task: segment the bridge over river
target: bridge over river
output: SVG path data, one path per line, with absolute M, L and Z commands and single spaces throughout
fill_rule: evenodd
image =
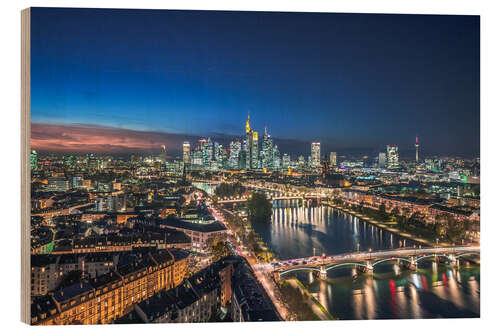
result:
M 245 184 L 244 186 L 249 189 L 266 194 L 267 198 L 271 201 L 276 201 L 278 200 L 283 201 L 287 200 L 292 201 L 311 201 L 311 200 L 319 202 L 322 200 L 320 199 L 328 198 L 326 194 L 316 190 L 312 190 L 305 192 L 296 191 L 292 190 L 287 190 L 271 189 L 266 187 L 258 186 L 250 184 Z M 218 202 L 222 204 L 229 203 L 239 203 L 247 201 L 247 196 L 243 196 L 237 197 L 224 198 L 218 201 Z
M 480 246 L 462 246 L 460 247 L 413 248 L 405 248 L 377 251 L 374 252 L 370 251 L 358 252 L 328 256 L 316 256 L 305 258 L 290 259 L 285 261 L 281 261 L 275 262 L 271 265 L 267 265 L 261 270 L 273 270 L 277 278 L 289 273 L 299 271 L 312 271 L 318 273 L 321 278 L 325 278 L 328 271 L 332 269 L 349 266 L 354 267 L 362 272 L 372 273 L 375 266 L 388 261 L 396 261 L 413 270 L 417 270 L 419 262 L 428 259 L 434 259 L 446 262 L 452 265 L 458 265 L 461 258 L 470 257 L 476 257 L 480 255 Z

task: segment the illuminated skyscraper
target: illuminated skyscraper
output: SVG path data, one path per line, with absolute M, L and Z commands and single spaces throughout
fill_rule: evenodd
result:
M 264 135 L 262 139 L 262 149 L 261 153 L 262 159 L 262 166 L 266 168 L 267 169 L 272 169 L 273 167 L 273 144 L 272 140 L 270 136 L 267 132 L 267 128 L 266 126 Z
M 245 161 L 245 169 L 250 170 L 251 168 L 251 160 L 252 142 L 252 135 L 250 134 L 245 142 L 245 155 L 244 153 Z
M 390 169 L 395 169 L 399 167 L 399 159 L 398 146 L 396 145 L 387 145 L 387 167 Z
M 247 161 L 246 154 L 246 145 L 245 141 L 243 141 L 240 152 L 238 162 L 238 168 L 239 170 L 243 170 L 247 168 L 246 161 Z
M 286 171 L 287 171 L 291 164 L 291 160 L 290 156 L 286 153 L 283 154 L 282 163 L 282 169 Z
M 208 163 L 206 156 L 207 152 L 207 147 L 206 149 L 207 144 L 207 140 L 203 138 L 199 140 L 198 143 L 197 152 L 199 149 L 199 155 L 201 155 L 201 165 L 206 165 L 204 164 Z
M 239 163 L 240 167 L 239 168 L 243 170 L 244 169 L 249 169 L 250 167 L 250 159 L 246 157 L 249 156 L 250 147 L 248 142 L 252 142 L 248 140 L 248 136 L 247 134 L 247 138 L 242 140 L 242 145 L 240 155 Z
M 190 164 L 190 142 L 186 141 L 183 144 L 182 148 L 183 154 L 183 162 L 186 164 Z
M 250 121 L 250 111 L 248 111 L 248 116 L 246 122 L 246 132 L 247 134 L 252 131 L 251 130 L 251 129 L 249 121 Z
M 250 115 L 248 111 L 248 116 L 246 122 L 246 139 L 244 143 L 243 156 L 245 160 L 245 169 L 249 170 L 250 169 L 252 168 L 252 159 L 253 137 L 253 132 L 250 126 Z
M 258 169 L 259 167 L 259 141 L 258 132 L 256 131 L 252 131 L 252 136 L 251 155 L 251 168 L 254 169 Z
M 235 139 L 230 143 L 229 163 L 228 161 L 228 164 L 230 169 L 239 169 L 239 163 L 241 152 L 241 143 L 239 140 Z
M 38 168 L 38 155 L 36 150 L 32 150 L 30 154 L 30 160 L 31 170 L 37 170 Z
M 217 142 L 215 142 L 214 145 L 214 159 L 217 165 L 217 167 L 218 169 L 223 168 L 223 146 Z
M 203 153 L 202 151 L 199 147 L 193 152 L 192 157 L 192 163 L 190 163 L 199 167 L 202 165 L 203 165 Z
M 278 170 L 281 168 L 281 164 L 280 153 L 277 145 L 274 145 L 273 152 L 273 168 L 274 170 Z
M 315 168 L 319 168 L 321 165 L 321 152 L 320 143 L 318 142 L 313 142 L 311 145 L 311 167 Z
M 200 144 L 200 148 L 202 152 L 202 159 L 203 163 L 201 163 L 205 166 L 210 166 L 214 156 L 214 147 L 213 143 L 210 138 L 206 139 L 201 139 L 199 140 Z
M 336 152 L 330 152 L 330 159 L 329 163 L 331 167 L 336 166 L 337 164 L 337 156 Z

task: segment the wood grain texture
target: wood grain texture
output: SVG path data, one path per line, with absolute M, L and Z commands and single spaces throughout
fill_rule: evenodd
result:
M 31 324 L 30 313 L 30 294 L 31 290 L 30 283 L 30 217 L 31 207 L 30 178 L 31 174 L 30 165 L 30 67 L 30 9 L 28 8 L 21 11 L 21 112 L 21 214 L 21 321 L 28 324 Z

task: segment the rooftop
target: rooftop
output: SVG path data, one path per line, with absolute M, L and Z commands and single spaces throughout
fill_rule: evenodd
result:
M 217 221 L 210 223 L 195 223 L 182 220 L 174 219 L 166 219 L 161 221 L 162 224 L 166 226 L 195 231 L 202 232 L 210 232 L 223 231 L 228 230 L 221 222 Z
M 81 282 L 73 284 L 73 285 L 60 289 L 54 292 L 54 298 L 57 302 L 61 303 L 73 298 L 73 297 L 92 291 L 93 289 L 92 285 L 84 281 L 81 281 Z

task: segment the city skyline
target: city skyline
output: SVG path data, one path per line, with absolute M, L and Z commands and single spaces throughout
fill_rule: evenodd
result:
M 182 141 L 181 156 L 167 155 L 167 145 L 161 143 L 160 152 L 151 152 L 145 161 L 158 162 L 165 167 L 169 164 L 167 160 L 173 160 L 169 167 L 183 172 L 188 170 L 193 171 L 250 170 L 258 172 L 284 171 L 290 174 L 294 171 L 316 173 L 321 170 L 324 176 L 337 166 L 342 170 L 348 167 L 357 167 L 361 166 L 378 168 L 380 170 L 404 170 L 407 166 L 406 161 L 415 167 L 428 170 L 439 171 L 444 163 L 443 159 L 435 160 L 436 156 L 430 156 L 423 161 L 419 159 L 419 139 L 415 136 L 414 159 L 401 158 L 398 144 L 387 144 L 384 152 L 378 152 L 378 156 L 363 155 L 360 165 L 359 155 L 354 162 L 344 156 L 340 156 L 344 162 L 337 165 L 337 152 L 325 148 L 321 149 L 321 142 L 310 142 L 310 152 L 296 156 L 282 150 L 278 143 L 274 141 L 266 125 L 263 136 L 252 126 L 249 111 L 245 123 L 245 134 L 238 137 L 234 137 L 228 142 L 219 142 L 210 138 L 201 138 L 193 143 L 192 150 L 190 141 Z M 33 148 L 30 159 L 33 171 L 37 169 L 38 157 L 38 152 Z M 86 164 L 98 163 L 103 166 L 105 162 L 97 160 L 95 154 L 86 154 Z M 473 158 L 474 177 L 478 174 L 479 158 Z M 72 164 L 77 160 L 71 154 L 65 157 L 66 162 Z M 142 154 L 133 154 L 129 156 L 131 161 L 135 160 Z M 128 145 L 127 141 L 121 144 Z M 455 178 L 460 176 L 456 173 Z M 173 148 L 176 154 L 177 149 Z
M 80 154 L 94 153 L 99 154 L 155 154 L 167 147 L 167 158 L 172 159 L 183 159 L 183 143 L 194 144 L 202 140 L 211 139 L 229 148 L 234 140 L 240 140 L 242 144 L 245 140 L 244 134 L 230 136 L 214 132 L 212 136 L 202 136 L 142 131 L 113 128 L 104 126 L 76 125 L 64 125 L 40 124 L 34 123 L 31 130 L 31 148 L 43 153 Z M 317 141 L 322 145 L 321 159 L 327 154 L 336 151 L 348 156 L 364 155 L 368 154 L 375 156 L 385 151 L 387 146 L 397 145 L 403 158 L 410 158 L 414 156 L 416 147 L 413 143 L 406 142 L 402 145 L 395 143 L 390 143 L 377 147 L 338 148 L 334 145 Z M 284 152 L 295 158 L 308 154 L 313 143 L 291 139 L 283 139 L 272 137 L 268 132 L 268 125 L 263 128 L 263 135 L 257 134 L 261 141 L 264 136 L 269 136 L 277 145 L 286 147 Z M 437 156 L 476 157 L 476 154 L 444 153 L 439 154 L 432 151 L 427 151 L 426 157 Z M 262 149 L 262 141 L 258 149 Z M 419 144 L 421 139 L 417 139 Z
M 240 136 L 242 123 L 248 109 L 252 112 L 255 127 L 262 133 L 265 126 L 269 127 L 274 140 L 293 141 L 290 147 L 303 146 L 301 150 L 288 152 L 298 156 L 312 142 L 318 141 L 329 151 L 357 149 L 375 153 L 383 150 L 386 144 L 399 144 L 401 151 L 412 151 L 415 136 L 421 137 L 421 154 L 479 155 L 479 18 L 471 16 L 371 15 L 360 14 L 274 13 L 179 11 L 154 11 L 45 9 L 33 8 L 33 24 L 37 34 L 32 43 L 32 145 L 40 151 L 125 152 L 132 150 L 155 150 L 163 144 L 178 149 L 183 141 L 194 141 L 201 137 L 229 138 Z M 290 22 L 298 21 L 301 28 L 290 35 Z M 170 32 L 172 25 L 183 30 L 182 38 Z M 78 44 L 71 39 L 78 35 Z

